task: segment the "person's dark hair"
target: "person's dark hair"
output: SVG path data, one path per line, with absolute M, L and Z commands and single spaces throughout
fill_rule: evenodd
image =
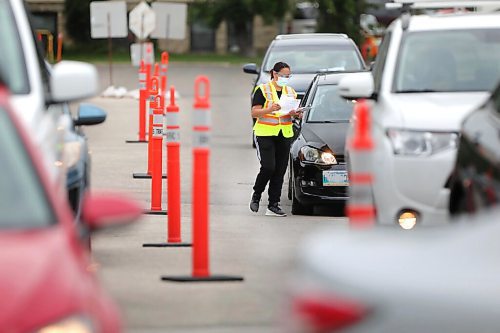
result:
M 283 62 L 277 62 L 270 71 L 271 79 L 273 78 L 273 72 L 274 72 L 278 73 L 281 69 L 286 68 L 290 69 L 290 67 L 287 63 Z

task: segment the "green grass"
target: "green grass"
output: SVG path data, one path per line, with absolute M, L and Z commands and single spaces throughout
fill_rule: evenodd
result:
M 227 63 L 231 64 L 258 63 L 262 60 L 262 56 L 253 57 L 249 57 L 233 54 L 222 55 L 209 53 L 197 54 L 199 53 L 192 53 L 188 54 L 169 54 L 169 61 L 176 62 L 180 62 Z M 70 49 L 64 50 L 62 56 L 64 60 L 71 60 L 84 61 L 94 63 L 108 62 L 108 52 L 104 50 L 85 50 L 80 48 L 78 49 Z M 112 59 L 114 63 L 130 63 L 131 61 L 129 52 L 122 49 L 115 49 L 112 54 Z M 156 57 L 157 62 L 161 60 L 161 53 L 157 52 Z

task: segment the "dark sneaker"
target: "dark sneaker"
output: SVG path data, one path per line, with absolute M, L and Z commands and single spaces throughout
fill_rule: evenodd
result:
M 279 204 L 275 203 L 277 204 L 270 204 L 267 209 L 265 215 L 268 216 L 285 217 L 287 216 L 285 212 L 280 208 Z
M 255 213 L 258 212 L 259 208 L 260 197 L 259 197 L 254 193 L 252 196 L 250 204 L 250 210 Z

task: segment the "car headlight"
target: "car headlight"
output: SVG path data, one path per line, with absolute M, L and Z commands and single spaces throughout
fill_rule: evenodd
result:
M 303 146 L 300 151 L 301 151 L 301 159 L 306 162 L 323 165 L 333 165 L 338 163 L 334 155 L 330 152 L 326 152 L 310 146 Z
M 419 131 L 413 131 L 394 129 L 388 129 L 387 134 L 391 141 L 394 153 L 395 155 L 428 156 L 445 150 L 457 148 L 457 144 L 458 134 L 451 132 L 441 132 Z
M 71 168 L 76 165 L 80 158 L 81 154 L 81 146 L 82 146 L 80 142 L 74 141 L 76 142 L 68 142 L 64 143 L 64 157 L 65 163 L 67 168 Z
M 81 316 L 73 316 L 75 317 L 70 317 L 62 320 L 56 323 L 48 325 L 37 331 L 37 333 L 93 333 L 97 331 L 93 327 L 91 320 L 89 318 Z

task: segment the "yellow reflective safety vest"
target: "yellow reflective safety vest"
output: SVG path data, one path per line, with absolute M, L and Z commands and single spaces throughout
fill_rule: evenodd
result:
M 278 136 L 281 129 L 284 137 L 288 138 L 293 137 L 292 118 L 290 115 L 283 115 L 281 116 L 273 114 L 267 114 L 258 118 L 253 128 L 256 136 Z M 263 84 L 256 87 L 255 91 L 261 89 L 266 101 L 262 108 L 268 108 L 274 103 L 278 103 L 279 100 L 276 89 L 271 81 L 267 83 Z M 284 86 L 281 93 L 295 99 L 297 95 L 294 89 L 288 86 Z

